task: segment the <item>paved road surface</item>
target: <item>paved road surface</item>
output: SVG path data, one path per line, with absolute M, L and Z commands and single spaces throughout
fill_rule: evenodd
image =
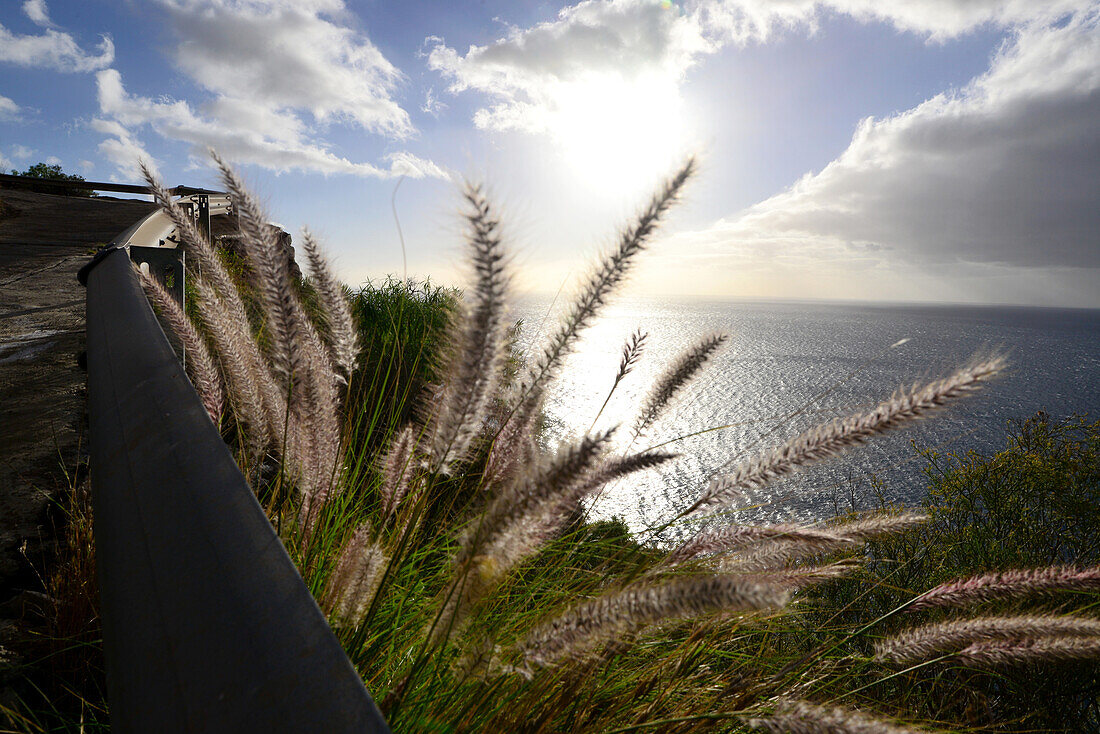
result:
M 80 459 L 83 428 L 85 374 L 78 366 L 77 357 L 84 348 L 84 289 L 76 282 L 76 272 L 98 245 L 105 243 L 153 208 L 151 203 L 105 197 L 89 198 L 68 197 L 0 188 L 0 601 L 33 572 L 26 557 L 34 558 L 53 540 L 46 505 L 66 484 L 64 471 L 71 471 Z

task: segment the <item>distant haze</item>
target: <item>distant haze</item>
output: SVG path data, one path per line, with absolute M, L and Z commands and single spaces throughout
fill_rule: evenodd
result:
M 137 182 L 137 159 L 149 160 L 168 184 L 215 185 L 204 155 L 211 146 L 236 163 L 268 202 L 272 217 L 293 231 L 307 223 L 322 236 L 349 282 L 405 273 L 391 201 L 395 203 L 404 236 L 409 276 L 462 283 L 459 182 L 484 179 L 498 202 L 512 241 L 519 291 L 551 294 L 570 284 L 665 175 L 690 153 L 699 154 L 702 171 L 630 283 L 634 294 L 1100 306 L 1100 0 L 589 0 L 575 4 L 334 0 L 11 0 L 0 5 L 0 168 L 7 171 L 45 160 L 91 179 Z

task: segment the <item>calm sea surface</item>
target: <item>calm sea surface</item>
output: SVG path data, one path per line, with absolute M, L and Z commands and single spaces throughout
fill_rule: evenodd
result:
M 878 438 L 840 458 L 822 463 L 746 497 L 738 520 L 814 519 L 877 502 L 869 479 L 884 480 L 886 500 L 918 504 L 927 486 L 914 445 L 944 452 L 975 450 L 988 453 L 1004 448 L 1006 423 L 1043 410 L 1057 417 L 1077 412 L 1100 416 L 1100 311 L 1003 307 L 842 305 L 833 303 L 664 301 L 635 299 L 616 302 L 584 337 L 551 390 L 547 405 L 550 442 L 577 436 L 587 431 L 612 385 L 624 341 L 639 326 L 650 335 L 642 362 L 619 386 L 597 426 L 622 425 L 619 438 L 627 443 L 636 411 L 658 375 L 681 352 L 711 331 L 731 336 L 724 349 L 658 424 L 630 448 L 636 450 L 674 440 L 669 447 L 684 454 L 672 466 L 618 483 L 595 503 L 597 516 L 620 516 L 636 529 L 655 524 L 695 498 L 711 476 L 815 424 L 874 406 L 900 386 L 944 375 L 976 353 L 1000 348 L 1009 354 L 1010 371 L 983 391 L 926 421 Z M 514 314 L 525 322 L 520 343 L 526 350 L 538 345 L 558 321 L 547 300 L 523 302 Z

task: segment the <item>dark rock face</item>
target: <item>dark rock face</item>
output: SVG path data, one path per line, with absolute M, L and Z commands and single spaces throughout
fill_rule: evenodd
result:
M 16 630 L 28 622 L 25 599 L 42 596 L 40 579 L 49 573 L 63 519 L 61 512 L 49 512 L 86 472 L 86 374 L 78 362 L 85 348 L 85 292 L 76 279 L 77 270 L 87 262 L 94 251 L 154 209 L 153 203 L 108 197 L 78 198 L 0 187 L 0 705 L 12 703 L 11 683 L 19 660 Z M 211 220 L 212 233 L 222 246 L 239 251 L 236 218 L 218 215 Z M 289 234 L 283 232 L 279 240 L 294 277 L 300 276 Z
M 84 292 L 76 280 L 76 271 L 86 262 L 95 247 L 110 240 L 154 208 L 153 203 L 107 197 L 77 198 L 12 189 L 0 189 L 0 601 L 15 587 L 34 583 L 34 573 L 40 573 L 43 552 L 51 546 L 55 534 L 46 510 L 66 487 L 77 467 L 82 464 L 85 375 L 78 365 L 78 356 L 84 349 Z
M 84 348 L 84 292 L 75 275 L 95 250 L 155 208 L 151 202 L 108 197 L 78 198 L 0 187 L 0 604 L 19 587 L 34 586 L 43 552 L 53 544 L 55 533 L 46 508 L 67 488 L 76 468 L 83 465 L 87 438 L 84 431 L 85 375 L 77 361 Z M 219 245 L 243 256 L 235 217 L 217 215 L 211 219 L 212 234 Z M 280 244 L 294 278 L 301 277 L 290 234 L 280 231 Z
M 222 234 L 218 233 L 219 227 L 215 222 L 218 218 L 232 222 L 230 217 L 218 217 L 213 219 L 211 229 L 217 246 L 247 261 L 247 256 L 242 245 L 240 235 L 234 230 Z M 289 271 L 292 279 L 299 279 L 303 276 L 301 270 L 295 259 L 295 252 L 292 242 L 292 236 L 283 230 L 279 230 L 279 245 L 282 256 L 289 260 Z
M 14 678 L 23 674 L 18 670 L 21 628 L 29 623 L 26 599 L 42 596 L 40 578 L 48 575 L 64 513 L 52 511 L 86 469 L 85 373 L 78 363 L 85 346 L 84 290 L 77 282 L 76 273 L 98 246 L 109 241 L 155 208 L 152 203 L 106 197 L 82 198 L 0 188 L 0 704 L 12 704 Z

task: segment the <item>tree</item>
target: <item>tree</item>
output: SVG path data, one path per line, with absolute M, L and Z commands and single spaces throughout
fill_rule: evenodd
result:
M 50 165 L 40 162 L 21 172 L 12 169 L 11 173 L 15 175 L 48 180 L 82 182 L 86 180 L 80 175 L 63 173 L 60 164 Z M 77 187 L 36 187 L 32 186 L 31 190 L 43 193 L 49 193 L 73 196 L 95 196 L 92 191 Z

